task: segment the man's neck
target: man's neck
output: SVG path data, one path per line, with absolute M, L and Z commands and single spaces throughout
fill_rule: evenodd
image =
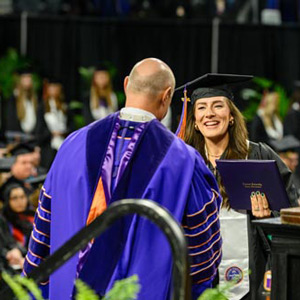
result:
M 120 114 L 120 119 L 133 121 L 140 122 L 148 122 L 156 118 L 155 115 L 148 111 L 140 108 L 126 106 L 126 107 L 121 109 Z

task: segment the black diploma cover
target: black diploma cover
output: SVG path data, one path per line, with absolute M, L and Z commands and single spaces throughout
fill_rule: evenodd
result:
M 275 160 L 216 160 L 217 168 L 220 174 L 227 193 L 229 198 L 230 206 L 235 209 L 251 210 L 251 203 L 250 196 L 252 192 L 259 191 L 265 193 L 271 210 L 280 211 L 280 209 L 290 207 L 289 199 Z

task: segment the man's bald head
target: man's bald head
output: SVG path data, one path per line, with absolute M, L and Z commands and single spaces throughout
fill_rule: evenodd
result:
M 158 59 L 154 58 L 147 58 L 137 63 L 133 68 L 129 76 L 128 81 L 128 91 L 138 94 L 142 94 L 151 97 L 155 97 L 169 87 L 171 87 L 172 95 L 175 87 L 175 78 L 173 73 L 169 66 L 162 61 Z

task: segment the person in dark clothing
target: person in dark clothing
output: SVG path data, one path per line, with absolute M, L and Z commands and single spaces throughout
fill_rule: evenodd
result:
M 20 72 L 19 80 L 13 96 L 6 104 L 6 124 L 5 128 L 9 131 L 19 132 L 29 134 L 34 136 L 36 132 L 38 118 L 37 114 L 38 110 L 38 98 L 33 85 L 32 71 L 28 69 Z
M 110 74 L 108 70 L 105 66 L 98 66 L 93 75 L 91 87 L 90 94 L 88 98 L 84 99 L 83 114 L 84 119 L 86 125 L 93 122 L 104 118 L 113 112 L 117 111 L 118 107 L 118 103 L 116 95 L 113 91 L 111 79 Z
M 23 266 L 24 261 L 24 257 L 26 253 L 25 248 L 21 247 L 13 238 L 10 232 L 6 219 L 0 214 L 0 271 L 4 270 L 11 273 L 15 273 L 15 269 L 21 270 Z
M 67 110 L 67 106 L 64 99 L 64 95 L 63 86 L 59 80 L 51 78 L 53 79 L 45 80 L 44 85 L 43 102 L 40 109 L 39 114 L 41 115 L 41 119 L 38 125 L 37 132 L 38 142 L 41 149 L 41 165 L 48 170 L 52 163 L 59 148 L 68 134 L 69 132 L 69 128 Z
M 237 211 L 231 208 L 230 203 L 216 166 L 216 159 L 242 159 L 275 160 L 278 167 L 292 206 L 297 206 L 298 197 L 290 171 L 275 152 L 265 144 L 249 142 L 245 121 L 241 113 L 233 102 L 233 94 L 224 85 L 248 80 L 252 77 L 222 74 L 207 74 L 192 82 L 190 89 L 196 86 L 190 100 L 193 106 L 189 113 L 186 130 L 185 141 L 198 150 L 203 157 L 207 165 L 214 174 L 218 182 L 223 199 L 222 208 L 220 212 L 221 233 L 224 238 L 222 261 L 219 268 L 220 283 L 230 281 L 235 275 L 239 275 L 239 281 L 230 291 L 230 299 L 261 299 L 260 285 L 264 276 L 267 256 L 262 247 L 259 234 L 249 221 L 255 218 L 270 217 L 278 213 L 270 210 L 267 197 L 264 193 L 257 192 L 251 195 L 252 211 Z M 250 276 L 243 271 L 248 268 L 252 271 Z
M 275 141 L 271 142 L 273 149 L 275 149 L 278 154 L 282 160 L 291 171 L 292 172 L 293 180 L 294 183 L 298 193 L 300 196 L 300 176 L 296 173 L 296 169 L 299 163 L 299 159 L 300 141 L 297 139 L 292 135 L 288 135 L 284 137 L 279 141 Z M 298 198 L 298 201 L 300 204 L 299 200 Z
M 33 192 L 33 188 L 30 184 L 25 181 L 34 175 L 33 174 L 35 169 L 33 165 L 33 158 L 32 153 L 34 150 L 34 148 L 29 146 L 26 144 L 18 144 L 15 148 L 10 151 L 11 154 L 15 156 L 15 160 L 11 167 L 11 175 L 1 187 L 0 193 L 2 202 L 4 202 L 4 195 L 3 193 L 7 187 L 14 183 L 22 186 L 25 190 L 28 195 L 29 195 Z
M 296 89 L 295 90 L 292 95 L 292 104 L 284 120 L 284 135 L 292 135 L 298 139 L 299 141 L 300 139 L 300 82 L 297 81 Z
M 3 215 L 6 219 L 9 225 L 10 231 L 14 239 L 21 245 L 26 248 L 27 248 L 31 232 L 33 228 L 34 211 L 31 205 L 24 189 L 21 185 L 13 183 L 6 187 L 4 192 L 4 196 L 5 202 L 2 211 Z
M 280 119 L 279 114 L 279 96 L 277 92 L 267 92 L 263 97 L 256 115 L 253 120 L 251 126 L 250 133 L 250 137 L 252 141 L 256 142 L 260 142 L 267 143 L 269 146 L 271 141 L 280 140 L 283 136 L 283 125 Z

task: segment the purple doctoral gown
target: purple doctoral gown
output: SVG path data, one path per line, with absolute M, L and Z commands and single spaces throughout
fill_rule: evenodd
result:
M 115 113 L 107 118 L 93 123 L 68 137 L 58 153 L 45 182 L 36 219 L 36 224 L 26 260 L 24 270 L 28 273 L 34 264 L 38 265 L 43 251 L 39 251 L 40 243 L 34 246 L 39 239 L 45 243 L 49 243 L 50 253 L 54 252 L 86 224 L 95 190 L 100 177 L 102 178 L 107 205 L 117 200 L 129 198 L 151 199 L 168 209 L 180 223 L 184 222 L 188 239 L 192 244 L 191 251 L 195 265 L 191 267 L 195 278 L 193 289 L 194 300 L 211 283 L 221 258 L 221 240 L 219 229 L 218 211 L 220 206 L 216 181 L 197 152 L 175 136 L 156 120 L 141 125 L 133 137 L 132 153 L 114 189 L 111 188 L 112 163 L 114 159 L 114 149 L 119 123 L 119 114 Z M 169 298 L 171 286 L 172 260 L 170 248 L 166 239 L 157 227 L 147 220 L 138 216 L 129 216 L 121 219 L 105 233 L 96 239 L 84 261 L 77 254 L 50 277 L 49 290 L 49 299 L 69 299 L 73 292 L 75 278 L 79 277 L 90 285 L 99 295 L 103 295 L 111 288 L 113 281 L 138 274 L 141 288 L 138 300 L 164 300 Z M 44 230 L 49 238 L 45 238 L 42 233 L 47 224 L 51 224 L 49 230 Z

